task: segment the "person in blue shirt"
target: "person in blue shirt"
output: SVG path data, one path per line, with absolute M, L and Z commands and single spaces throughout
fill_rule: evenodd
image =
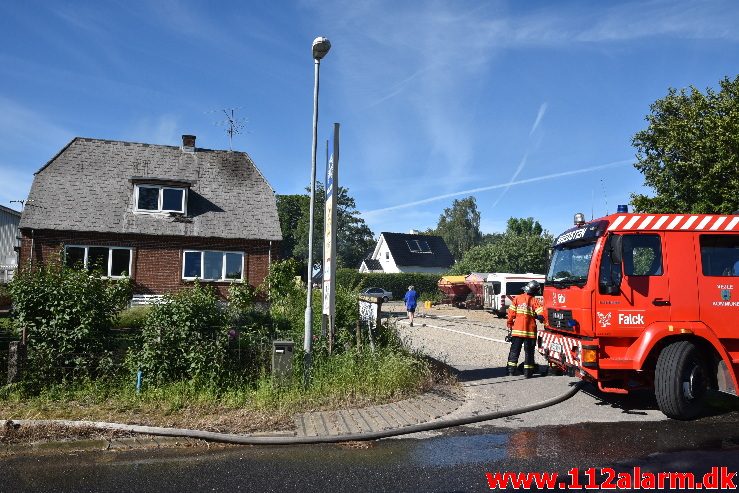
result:
M 414 315 L 417 304 L 418 297 L 418 293 L 414 290 L 414 286 L 410 285 L 404 297 L 404 300 L 408 316 L 410 322 L 410 326 L 413 326 Z

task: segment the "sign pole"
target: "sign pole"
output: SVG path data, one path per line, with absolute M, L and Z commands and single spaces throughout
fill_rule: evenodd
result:
M 333 153 L 328 161 L 325 190 L 326 198 L 325 208 L 324 249 L 323 290 L 323 314 L 326 318 L 330 352 L 332 349 L 335 332 L 335 286 L 336 252 L 338 192 L 339 135 L 339 123 L 334 123 L 333 148 Z

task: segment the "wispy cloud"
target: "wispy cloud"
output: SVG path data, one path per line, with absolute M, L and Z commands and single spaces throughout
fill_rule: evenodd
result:
M 128 138 L 135 141 L 169 145 L 176 145 L 178 141 L 178 131 L 180 127 L 177 116 L 166 114 L 158 117 L 147 117 L 140 120 L 136 123 L 128 134 Z
M 69 141 L 74 136 L 72 132 L 50 121 L 48 117 L 30 108 L 9 99 L 0 96 L 0 133 L 3 137 L 0 141 L 0 149 L 9 150 L 42 148 L 46 146 L 57 147 Z
M 367 216 L 415 206 L 462 195 L 468 195 L 518 185 L 538 182 L 550 180 L 567 176 L 582 174 L 604 169 L 611 168 L 633 164 L 634 159 L 628 159 L 600 165 L 539 176 L 511 182 L 464 190 L 438 195 L 415 201 L 377 209 L 362 212 L 362 216 L 366 218 Z
M 25 200 L 28 195 L 33 178 L 33 174 L 24 169 L 22 169 L 18 166 L 8 165 L 0 163 L 0 176 L 2 176 L 2 187 L 0 187 L 0 204 L 1 204 L 16 210 L 20 210 L 20 204 L 15 203 L 11 204 L 10 201 Z M 39 163 L 39 167 L 44 163 Z

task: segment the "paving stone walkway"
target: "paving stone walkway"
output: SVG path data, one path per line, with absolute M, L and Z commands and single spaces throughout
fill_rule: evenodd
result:
M 336 436 L 398 429 L 439 419 L 450 414 L 459 408 L 465 401 L 464 390 L 451 387 L 438 387 L 420 396 L 384 405 L 379 405 L 358 409 L 344 409 L 332 411 L 322 411 L 299 414 L 295 418 L 296 436 Z

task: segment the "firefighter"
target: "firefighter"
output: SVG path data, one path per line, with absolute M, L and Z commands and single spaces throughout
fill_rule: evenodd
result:
M 508 309 L 507 326 L 511 332 L 511 347 L 508 358 L 507 367 L 507 375 L 515 375 L 518 360 L 522 345 L 524 346 L 524 378 L 531 378 L 535 367 L 534 360 L 534 354 L 536 335 L 536 320 L 543 321 L 543 307 L 541 303 L 536 297 L 540 292 L 541 286 L 537 281 L 531 280 L 523 289 L 523 293 L 515 297 Z

